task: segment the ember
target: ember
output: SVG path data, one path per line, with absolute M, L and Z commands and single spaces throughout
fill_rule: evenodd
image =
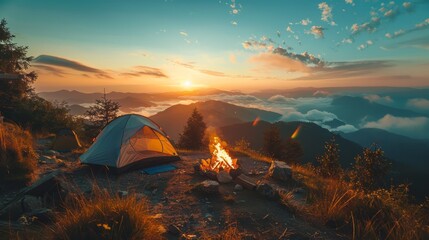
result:
M 238 167 L 237 163 L 237 159 L 235 159 L 231 158 L 227 152 L 222 146 L 221 141 L 219 137 L 213 137 L 213 138 L 210 144 L 210 149 L 212 152 L 212 157 L 208 159 L 205 159 L 201 160 L 200 168 L 204 171 L 213 170 L 211 171 L 219 172 L 220 170 L 224 170 L 228 172 L 232 169 L 237 169 Z

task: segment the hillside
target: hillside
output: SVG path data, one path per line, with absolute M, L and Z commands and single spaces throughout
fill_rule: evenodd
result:
M 335 136 L 337 142 L 341 150 L 340 155 L 340 161 L 344 167 L 349 167 L 354 160 L 355 156 L 362 151 L 362 148 L 357 144 L 332 133 L 329 131 L 313 123 L 301 122 L 278 122 L 274 124 L 279 128 L 282 138 L 285 139 L 289 138 L 298 126 L 302 126 L 297 138 L 296 139 L 302 146 L 304 153 L 303 160 L 306 164 L 308 162 L 315 163 L 315 157 L 324 152 L 324 146 L 325 142 Z M 270 125 L 270 123 L 261 121 L 258 125 L 254 126 L 250 123 L 237 124 L 224 127 L 220 129 L 222 134 L 226 141 L 232 144 L 233 143 L 243 138 L 249 142 L 254 149 L 261 149 L 263 144 L 264 133 Z
M 277 113 L 262 110 L 253 108 L 249 108 L 238 106 L 223 102 L 210 100 L 211 101 L 199 102 L 188 105 L 179 104 L 168 108 L 167 109 L 152 116 L 150 118 L 160 125 L 174 141 L 178 141 L 179 135 L 183 130 L 183 129 L 194 108 L 197 108 L 198 110 L 203 116 L 207 126 L 216 128 L 239 123 L 253 121 L 258 117 L 262 120 L 271 122 L 280 119 L 281 115 Z

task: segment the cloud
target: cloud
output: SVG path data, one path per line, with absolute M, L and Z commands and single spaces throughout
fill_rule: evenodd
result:
M 373 45 L 373 41 L 371 40 L 367 40 L 365 43 L 361 44 L 358 46 L 358 50 L 363 50 L 367 48 L 372 45 Z
M 59 77 L 64 77 L 67 73 L 60 69 L 60 68 L 52 66 L 46 65 L 33 64 L 32 67 L 45 71 Z
M 374 102 L 384 104 L 388 104 L 393 103 L 393 99 L 389 96 L 382 96 L 375 94 L 369 94 L 371 95 L 367 95 L 363 97 L 371 102 Z
M 355 126 L 349 124 L 345 124 L 345 125 L 340 126 L 336 128 L 330 129 L 331 131 L 336 132 L 340 131 L 341 132 L 347 133 L 354 132 L 358 130 Z
M 407 105 L 411 107 L 423 110 L 429 110 L 429 101 L 428 99 L 420 98 L 415 98 L 407 101 Z
M 187 37 L 188 35 L 188 33 L 186 32 L 182 31 L 178 33 L 181 35 Z
M 398 117 L 388 114 L 376 121 L 366 123 L 363 127 L 368 128 L 378 128 L 387 130 L 395 133 L 417 138 L 427 138 L 427 132 L 429 132 L 429 118 L 425 117 Z
M 277 48 L 273 50 L 274 55 L 275 54 L 281 55 L 285 57 L 291 58 L 291 59 L 299 61 L 307 65 L 312 66 L 316 66 L 321 67 L 325 64 L 324 63 L 321 59 L 317 57 L 312 54 L 307 53 L 309 52 L 298 53 L 294 53 L 284 48 L 280 47 Z
M 318 8 L 322 11 L 321 16 L 321 20 L 327 22 L 332 25 L 336 25 L 337 24 L 333 21 L 332 8 L 325 2 L 323 2 L 318 4 Z
M 162 70 L 158 68 L 156 68 L 145 66 L 136 66 L 133 71 L 120 73 L 120 75 L 131 77 L 150 76 L 160 78 L 167 78 L 169 77 L 165 74 L 164 74 Z
M 417 48 L 429 50 L 429 37 L 420 37 L 422 38 L 418 38 L 405 41 L 394 44 L 389 46 L 388 46 L 383 47 L 387 50 L 399 48 Z
M 95 73 L 99 74 L 104 73 L 104 71 L 85 65 L 76 61 L 70 60 L 64 58 L 48 55 L 40 55 L 33 60 L 34 63 L 44 64 L 46 65 L 50 65 L 67 68 L 82 72 Z
M 229 53 L 229 60 L 230 62 L 235 64 L 237 62 L 236 57 L 236 55 L 231 53 L 230 55 Z
M 306 26 L 312 23 L 312 21 L 308 18 L 306 19 L 302 19 L 300 22 L 301 25 Z
M 287 26 L 286 31 L 292 33 L 293 35 L 294 32 L 290 26 Z
M 247 78 L 250 76 L 240 75 L 229 75 L 225 73 L 217 71 L 206 69 L 200 68 L 195 65 L 195 62 L 185 62 L 177 60 L 169 60 L 171 59 L 167 60 L 173 63 L 184 67 L 201 73 L 212 76 L 219 77 L 234 77 Z
M 356 23 L 352 25 L 350 29 L 351 29 L 352 35 L 356 35 L 362 32 L 367 32 L 372 33 L 376 31 L 378 26 L 379 26 L 381 21 L 379 17 L 374 17 L 376 16 L 372 17 L 370 21 L 359 24 Z
M 415 11 L 414 10 L 414 5 L 410 2 L 405 2 L 401 5 L 409 12 Z
M 413 32 L 423 30 L 429 28 L 429 18 L 428 18 L 423 21 L 419 23 L 418 23 L 412 28 L 405 30 L 401 29 L 392 33 L 386 33 L 385 35 L 386 37 L 391 39 L 399 37 Z
M 273 43 L 267 43 L 262 41 L 252 40 L 247 40 L 242 43 L 243 48 L 253 50 L 265 50 L 272 51 L 274 48 L 275 47 L 271 44 Z
M 319 38 L 324 38 L 324 30 L 326 29 L 320 26 L 312 26 L 310 30 L 311 31 L 305 32 L 308 34 L 312 34 L 316 39 Z
M 302 62 L 282 55 L 271 53 L 260 53 L 260 54 L 253 56 L 249 59 L 250 62 L 257 63 L 261 63 L 268 67 L 286 70 L 290 72 L 306 72 L 308 71 L 308 67 Z
M 349 4 L 353 5 L 353 3 L 354 5 L 353 0 L 345 0 L 346 3 Z

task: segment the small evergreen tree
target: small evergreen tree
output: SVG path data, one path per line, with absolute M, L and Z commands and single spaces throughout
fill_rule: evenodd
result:
M 358 187 L 366 191 L 373 190 L 381 186 L 384 182 L 386 176 L 390 168 L 390 164 L 384 156 L 384 152 L 380 148 L 374 144 L 369 148 L 365 148 L 362 154 L 355 156 L 355 163 L 350 177 L 352 182 Z
M 204 121 L 203 116 L 199 113 L 197 109 L 195 108 L 192 113 L 192 114 L 187 121 L 187 125 L 185 126 L 182 134 L 180 134 L 178 146 L 181 148 L 195 150 L 202 149 L 204 146 L 204 137 L 207 127 Z
M 111 121 L 116 118 L 120 107 L 119 103 L 107 98 L 105 91 L 102 98 L 97 99 L 95 105 L 90 107 L 85 114 L 88 118 L 92 124 L 92 128 L 87 130 L 91 132 L 94 131 L 95 135 L 106 125 Z
M 285 147 L 283 142 L 281 138 L 279 129 L 276 125 L 272 124 L 265 133 L 264 136 L 263 152 L 268 156 L 273 158 L 279 160 L 283 159 L 285 151 Z
M 283 159 L 289 164 L 295 164 L 300 163 L 304 154 L 304 152 L 299 142 L 293 139 L 288 139 L 284 141 L 284 150 Z
M 320 165 L 318 169 L 318 171 L 322 176 L 332 178 L 338 178 L 341 174 L 342 170 L 340 164 L 340 157 L 339 152 L 340 152 L 338 144 L 336 142 L 334 137 L 325 143 L 324 147 L 325 149 L 324 153 L 316 158 L 317 161 Z

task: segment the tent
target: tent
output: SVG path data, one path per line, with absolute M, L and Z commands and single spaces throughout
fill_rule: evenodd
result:
M 74 131 L 68 128 L 66 128 L 59 130 L 56 134 L 56 136 L 53 142 L 53 145 L 52 149 L 61 152 L 69 152 L 80 147 L 81 147 L 81 145 L 77 135 Z
M 128 114 L 119 117 L 109 123 L 101 132 L 97 137 L 95 141 L 92 145 L 84 154 L 80 156 L 80 161 L 87 164 L 107 166 L 116 170 L 122 171 L 133 166 L 151 166 L 180 159 L 175 149 L 165 134 L 159 126 L 151 120 L 140 115 L 132 114 Z

